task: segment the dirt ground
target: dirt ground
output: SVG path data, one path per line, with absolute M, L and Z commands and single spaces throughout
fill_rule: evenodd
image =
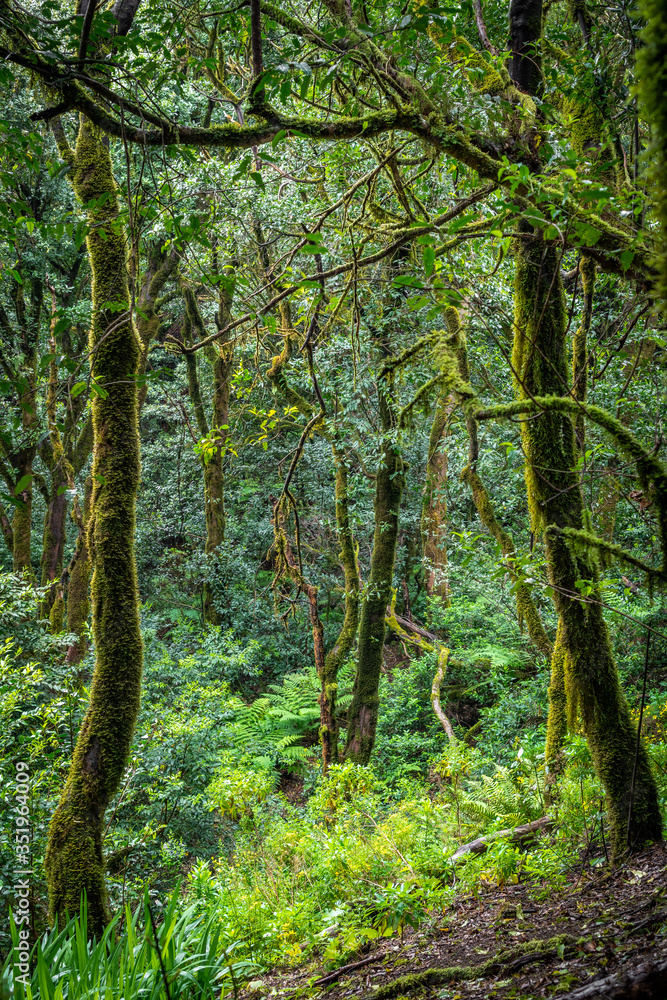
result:
M 460 898 L 437 918 L 429 929 L 399 939 L 385 939 L 374 949 L 354 960 L 364 963 L 323 984 L 317 981 L 333 972 L 315 963 L 291 970 L 275 970 L 255 980 L 243 995 L 250 1000 L 269 998 L 332 1000 L 361 996 L 386 1000 L 390 997 L 441 998 L 445 1000 L 477 1000 L 483 998 L 526 1000 L 564 995 L 600 977 L 632 975 L 637 968 L 667 960 L 667 845 L 657 845 L 614 869 L 582 865 L 563 890 L 537 901 L 535 885 L 521 884 L 486 890 L 480 898 Z M 632 992 L 623 995 L 667 1000 L 667 973 L 662 990 L 662 973 L 650 993 Z M 604 985 L 590 997 L 619 996 Z M 463 975 L 451 967 L 480 967 Z M 531 954 L 529 942 L 541 942 Z

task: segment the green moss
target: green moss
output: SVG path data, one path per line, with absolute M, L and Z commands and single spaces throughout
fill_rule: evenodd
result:
M 404 483 L 403 461 L 393 433 L 395 418 L 391 401 L 391 375 L 379 391 L 379 411 L 384 437 L 379 467 L 377 472 L 374 505 L 374 536 L 370 572 L 362 603 L 359 627 L 357 666 L 352 701 L 348 713 L 348 726 L 345 758 L 364 764 L 368 763 L 374 745 L 379 701 L 379 687 L 385 631 L 385 612 L 390 600 L 399 520 L 399 512 Z
M 573 393 L 576 399 L 585 402 L 587 398 L 588 374 L 588 368 L 589 362 L 587 340 L 593 313 L 593 299 L 596 275 L 596 263 L 589 255 L 582 254 L 580 269 L 584 301 L 580 322 L 573 339 L 572 354 Z M 580 450 L 585 451 L 585 414 L 581 411 L 577 416 L 575 422 L 576 437 Z
M 92 495 L 92 478 L 88 475 L 85 485 L 83 510 L 80 514 L 81 523 L 67 589 L 67 630 L 77 636 L 78 640 L 69 647 L 66 662 L 74 664 L 81 660 L 86 651 L 86 643 L 84 634 L 90 608 L 89 601 L 89 586 L 91 571 L 91 565 L 87 539 L 87 525 L 89 520 Z
M 92 477 L 94 483 L 88 539 L 94 570 L 91 592 L 96 659 L 88 708 L 77 740 L 67 781 L 50 826 L 45 862 L 52 918 L 59 923 L 79 910 L 82 891 L 86 893 L 91 934 L 99 935 L 110 917 L 104 876 L 103 839 L 105 809 L 118 787 L 126 764 L 139 707 L 142 663 L 134 541 L 136 492 L 139 479 L 139 449 L 136 380 L 126 377 L 137 370 L 139 355 L 137 338 L 128 313 L 118 312 L 117 305 L 127 308 L 128 296 L 125 235 L 119 223 L 115 187 L 108 150 L 97 129 L 85 120 L 81 121 L 71 182 L 82 203 L 96 202 L 88 210 L 89 231 L 87 241 L 92 277 L 92 319 L 90 342 L 92 375 L 105 390 L 105 397 L 95 396 L 92 403 L 94 443 Z
M 532 642 L 548 660 L 552 653 L 552 646 L 531 595 L 530 587 L 524 582 L 516 571 L 516 554 L 512 538 L 500 525 L 495 515 L 491 501 L 477 472 L 469 465 L 461 474 L 461 480 L 467 483 L 471 490 L 476 509 L 482 523 L 499 544 L 514 589 L 520 625 L 525 624 Z
M 545 755 L 545 760 L 550 772 L 550 785 L 554 776 L 561 768 L 561 753 L 568 727 L 568 698 L 566 690 L 567 650 L 565 645 L 562 625 L 559 624 L 551 660 L 551 675 L 549 689 L 549 709 Z M 570 696 L 570 707 L 572 710 L 573 700 Z
M 594 764 L 605 789 L 613 857 L 618 859 L 625 851 L 636 736 L 620 686 L 607 628 L 597 596 L 598 566 L 597 549 L 585 546 L 575 552 L 563 533 L 564 529 L 585 530 L 583 497 L 575 467 L 576 453 L 574 427 L 568 411 L 580 404 L 568 398 L 566 407 L 550 405 L 533 419 L 523 422 L 521 432 L 526 461 L 526 480 L 533 529 L 543 528 L 549 580 L 553 587 L 566 655 L 567 685 L 572 691 L 571 703 L 576 699 Z M 558 252 L 522 224 L 523 236 L 516 248 L 514 368 L 517 394 L 534 402 L 537 396 L 552 401 L 567 392 L 566 321 Z M 640 743 L 635 789 L 636 802 L 629 836 L 631 845 L 661 837 L 662 825 L 655 782 L 646 753 Z M 577 600 L 577 580 L 593 581 L 593 603 Z M 555 701 L 554 710 L 559 714 L 553 721 L 554 735 L 562 726 L 562 703 Z
M 448 461 L 443 439 L 448 431 L 449 422 L 458 400 L 445 380 L 436 405 L 429 438 L 421 522 L 423 555 L 426 571 L 426 587 L 429 594 L 439 596 L 447 608 L 451 602 L 447 576 L 447 545 L 445 537 L 447 524 L 447 507 L 445 495 Z M 447 369 L 447 357 L 464 340 L 459 312 L 455 307 L 447 306 L 443 309 L 447 330 L 441 332 L 436 343 L 435 358 L 444 373 Z M 442 342 L 446 339 L 446 347 Z
M 643 45 L 638 47 L 636 62 L 636 78 L 639 82 L 639 95 L 642 117 L 649 123 L 651 130 L 651 142 L 647 158 L 650 183 L 660 229 L 660 238 L 657 255 L 658 276 L 654 291 L 663 310 L 667 301 L 667 3 L 663 0 L 642 0 L 639 6 L 646 25 L 642 33 Z
M 336 712 L 337 680 L 338 670 L 353 648 L 359 623 L 359 571 L 356 550 L 349 520 L 349 505 L 347 468 L 344 451 L 333 445 L 333 453 L 336 470 L 335 487 L 335 503 L 338 540 L 341 548 L 340 557 L 345 579 L 345 613 L 342 627 L 337 640 L 324 659 L 324 668 L 320 680 L 322 686 L 320 700 L 322 719 L 320 733 L 325 761 L 338 762 L 338 722 Z
M 36 582 L 31 562 L 31 535 L 32 513 L 32 488 L 30 483 L 22 492 L 19 497 L 21 505 L 15 505 L 12 524 L 13 544 L 13 572 L 26 575 L 29 580 Z
M 513 948 L 500 951 L 491 958 L 477 965 L 444 967 L 438 967 L 427 969 L 422 972 L 409 974 L 398 978 L 375 990 L 370 993 L 371 1000 L 389 1000 L 404 993 L 410 993 L 442 983 L 468 981 L 479 979 L 496 972 L 500 973 L 505 966 L 509 965 L 517 958 L 528 955 L 535 955 L 535 960 L 547 960 L 556 956 L 558 947 L 575 945 L 575 939 L 569 935 L 560 935 L 547 939 L 540 939 L 524 942 Z

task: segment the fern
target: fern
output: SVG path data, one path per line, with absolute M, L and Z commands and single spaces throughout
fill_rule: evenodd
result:
M 488 825 L 492 824 L 500 828 L 516 826 L 539 817 L 543 811 L 542 801 L 536 786 L 528 784 L 526 776 L 509 767 L 496 766 L 495 775 L 483 775 L 478 778 L 468 778 L 460 794 L 459 805 L 461 813 L 474 821 Z
M 249 705 L 238 705 L 231 738 L 235 745 L 251 753 L 257 760 L 294 773 L 303 772 L 305 761 L 312 752 L 312 745 L 317 739 L 320 714 L 318 704 L 320 685 L 315 668 L 311 667 L 302 671 L 286 674 L 281 684 L 270 685 L 266 693 Z M 340 668 L 337 704 L 340 712 L 346 710 L 351 702 L 354 670 L 354 661 L 348 661 Z

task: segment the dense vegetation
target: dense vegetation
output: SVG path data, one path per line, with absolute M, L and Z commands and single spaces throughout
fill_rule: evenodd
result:
M 665 259 L 667 13 L 653 0 L 641 8 L 520 0 L 435 7 L 336 0 L 287 6 L 256 0 L 223 10 L 202 0 L 99 3 L 1 3 L 0 420 L 0 732 L 3 787 L 0 944 L 6 987 L 38 997 L 223 996 L 275 966 L 343 965 L 376 940 L 427 926 L 459 895 L 525 881 L 538 901 L 562 887 L 576 866 L 612 866 L 661 838 L 667 800 L 667 611 L 663 602 L 667 544 Z M 17 915 L 17 768 L 29 768 L 30 869 L 29 976 L 16 980 Z M 540 836 L 520 843 L 511 831 L 544 818 Z M 487 849 L 454 860 L 456 849 L 484 835 Z

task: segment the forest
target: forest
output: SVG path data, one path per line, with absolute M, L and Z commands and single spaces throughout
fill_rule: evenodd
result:
M 423 0 L 0 0 L 0 777 L 0 996 L 20 1000 L 420 998 L 667 998 L 667 603 L 667 3 L 662 0 L 469 0 L 428 4 Z

